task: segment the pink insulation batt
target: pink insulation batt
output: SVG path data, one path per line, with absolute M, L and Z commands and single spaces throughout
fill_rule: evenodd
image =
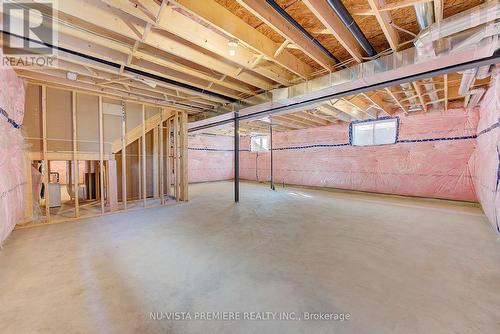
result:
M 391 145 L 357 147 L 348 145 L 348 124 L 344 124 L 275 133 L 273 140 L 275 182 L 280 183 L 337 188 L 384 193 L 472 201 L 477 201 L 469 165 L 469 160 L 475 149 L 476 141 L 475 137 L 479 116 L 479 110 L 451 109 L 447 111 L 436 111 L 425 114 L 400 115 L 399 143 Z M 195 135 L 189 137 L 189 182 L 225 180 L 234 178 L 233 163 L 233 138 L 229 136 L 217 136 Z M 240 172 L 241 179 L 264 181 L 270 181 L 270 152 L 250 152 L 250 137 L 241 137 Z M 329 147 L 317 147 L 326 143 Z
M 201 182 L 226 180 L 234 178 L 234 162 L 233 158 L 234 140 L 232 136 L 215 136 L 199 134 L 200 135 L 190 135 L 188 139 L 188 178 L 189 182 Z
M 469 159 L 475 148 L 475 136 L 478 119 L 478 110 L 452 109 L 445 112 L 437 111 L 425 114 L 417 114 L 409 116 L 400 115 L 399 139 L 397 144 L 374 146 L 356 147 L 348 144 L 348 124 L 275 133 L 273 138 L 275 183 L 280 183 L 337 188 L 372 192 L 471 201 L 477 201 L 468 164 Z M 268 181 L 270 177 L 270 153 L 243 152 L 241 159 L 241 174 L 244 179 Z M 330 147 L 317 147 L 325 143 Z
M 0 107 L 2 110 L 2 115 L 0 115 L 0 226 L 0 246 L 12 231 L 14 227 L 24 215 L 24 186 L 26 183 L 24 172 L 25 154 L 25 145 L 21 130 L 15 127 L 22 124 L 24 115 L 24 107 L 25 89 L 23 81 L 17 77 L 13 69 L 0 63 Z M 0 58 L 3 57 L 0 50 Z
M 492 83 L 485 95 L 480 106 L 480 119 L 477 130 L 477 148 L 470 160 L 474 183 L 478 199 L 487 217 L 497 231 L 500 232 L 500 190 L 499 186 L 500 172 L 500 76 L 498 72 L 491 81 Z

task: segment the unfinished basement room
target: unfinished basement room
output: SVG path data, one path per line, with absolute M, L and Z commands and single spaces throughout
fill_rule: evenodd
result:
M 181 333 L 500 334 L 500 0 L 0 0 L 0 334 L 153 333 Z

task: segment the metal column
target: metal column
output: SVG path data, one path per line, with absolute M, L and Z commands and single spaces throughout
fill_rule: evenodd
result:
M 270 125 L 270 167 L 271 189 L 274 190 L 275 190 L 274 180 L 273 165 L 273 127 L 271 122 Z
M 239 122 L 238 115 L 235 111 L 234 124 L 234 197 L 235 203 L 239 203 Z

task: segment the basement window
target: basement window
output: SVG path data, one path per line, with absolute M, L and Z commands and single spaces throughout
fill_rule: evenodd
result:
M 269 137 L 267 136 L 252 136 L 251 139 L 251 146 L 250 148 L 251 152 L 255 152 L 268 151 L 269 149 Z
M 351 144 L 355 146 L 363 146 L 376 145 L 393 144 L 397 142 L 398 118 L 387 119 L 356 123 L 351 123 L 352 131 Z

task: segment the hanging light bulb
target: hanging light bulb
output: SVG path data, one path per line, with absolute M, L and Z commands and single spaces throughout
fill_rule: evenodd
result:
M 231 56 L 235 56 L 236 55 L 236 51 L 238 44 L 238 40 L 234 39 L 228 42 L 229 51 L 229 55 Z

